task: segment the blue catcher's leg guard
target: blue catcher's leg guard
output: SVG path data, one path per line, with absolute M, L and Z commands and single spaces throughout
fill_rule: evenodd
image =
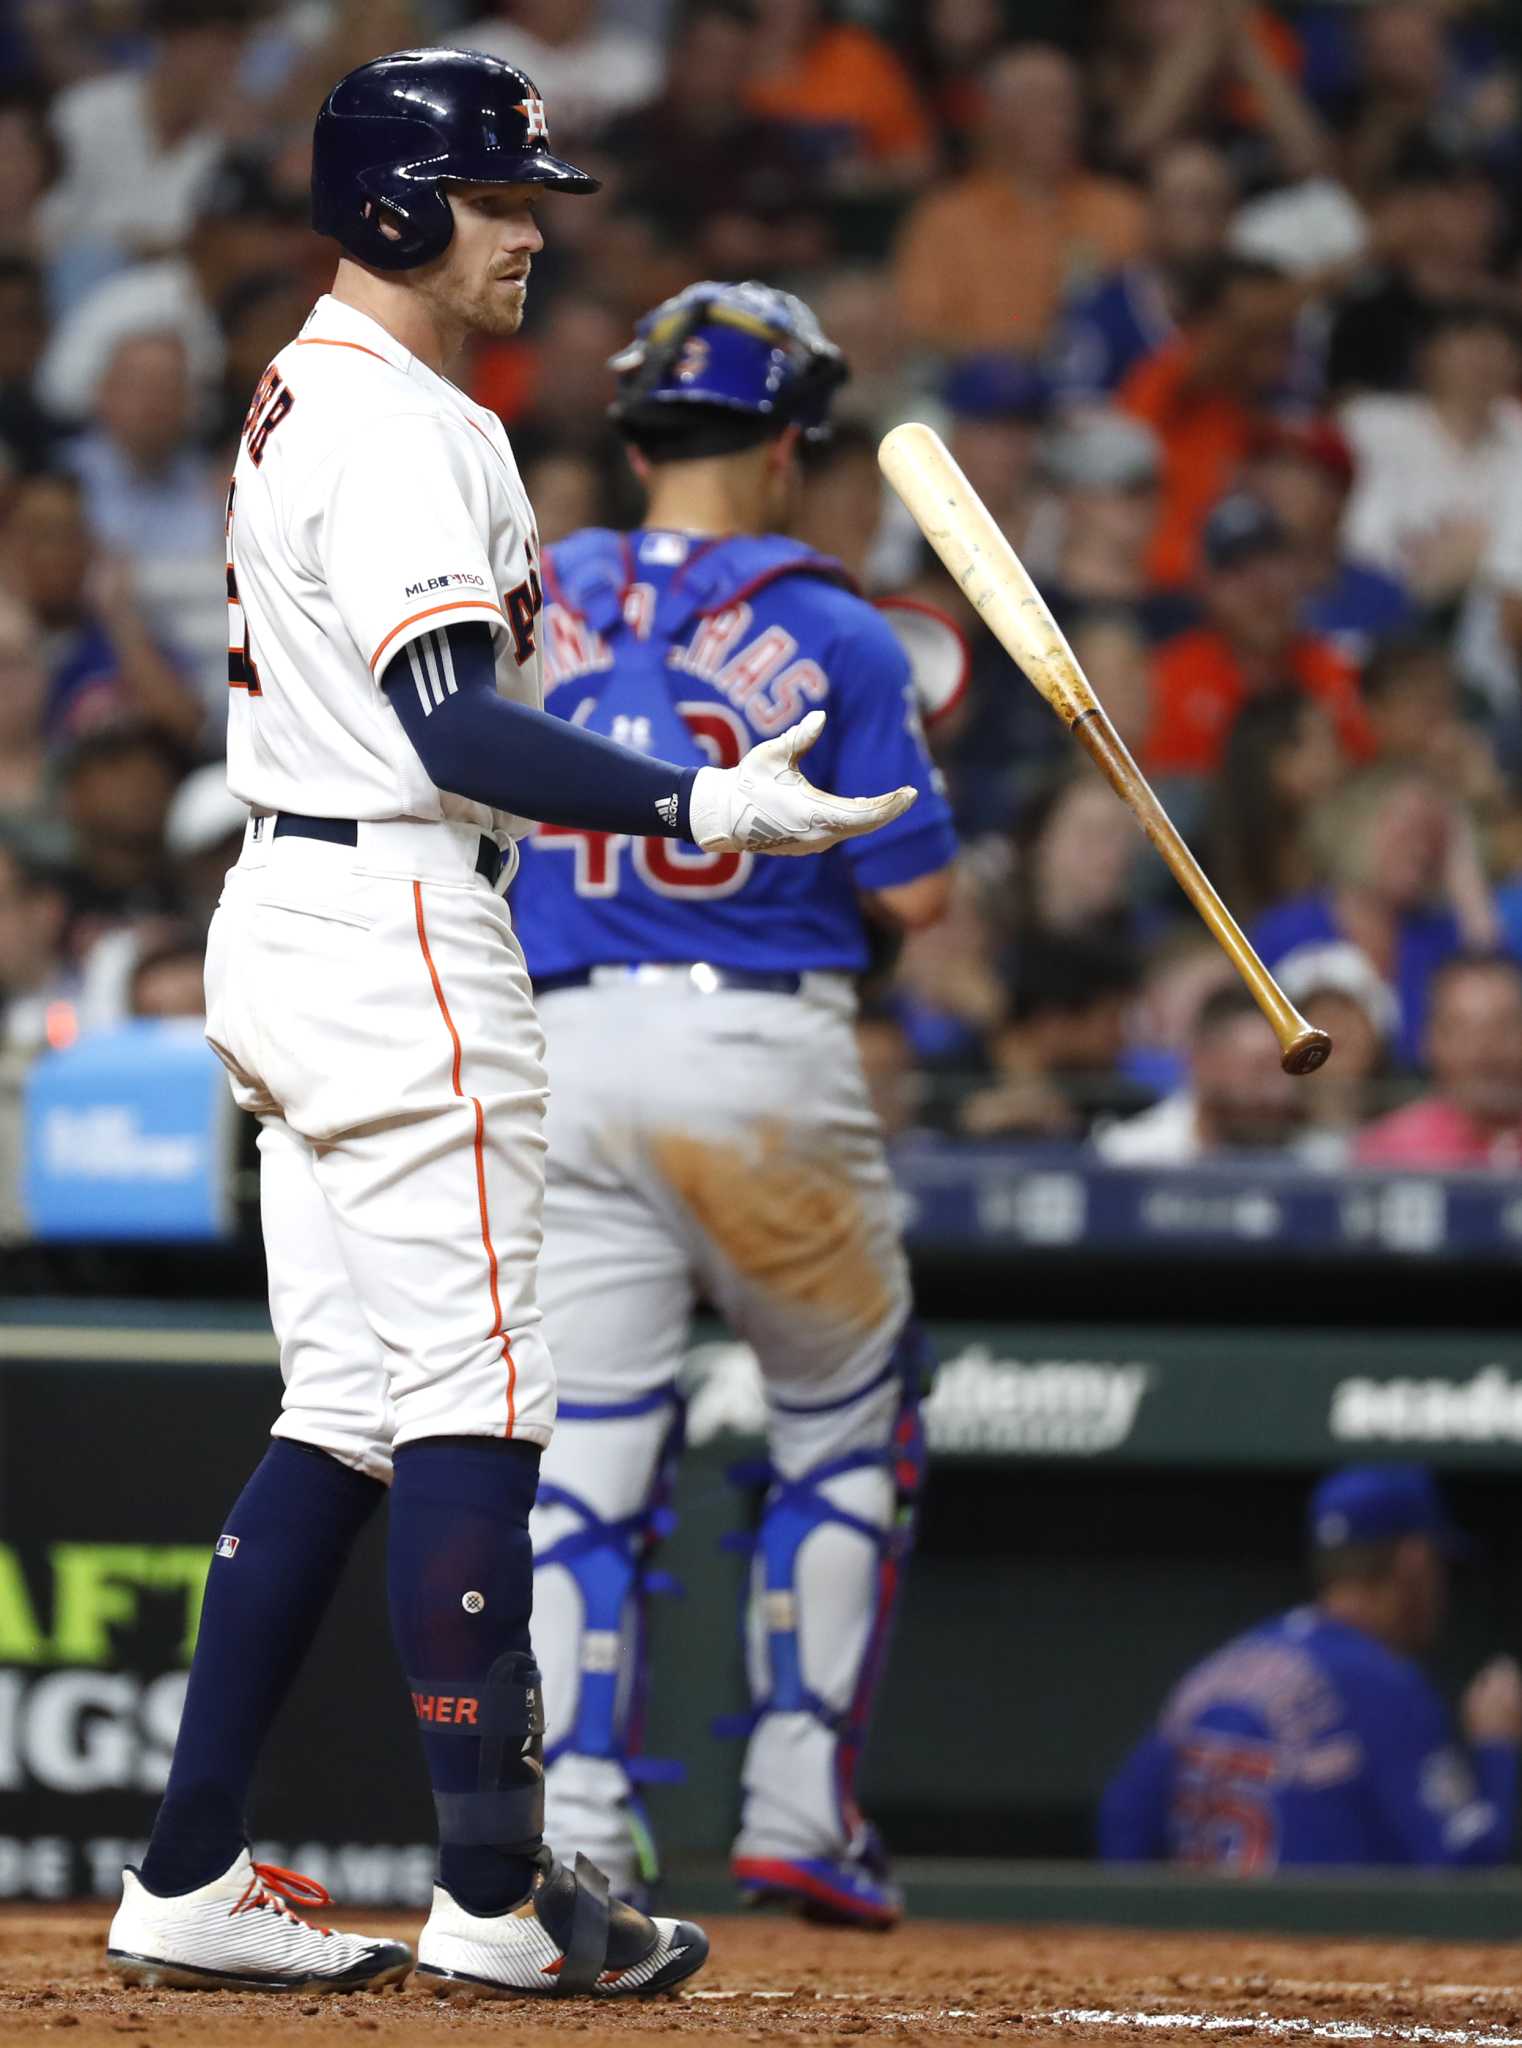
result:
M 927 1338 L 911 1318 L 879 1377 L 847 1399 L 810 1407 L 772 1402 L 767 1496 L 755 1543 L 747 1628 L 753 1706 L 744 1775 L 745 1810 L 731 1865 L 746 1901 L 781 1900 L 817 1917 L 868 1927 L 890 1927 L 902 1914 L 902 1896 L 891 1881 L 880 1842 L 855 1803 L 855 1775 L 885 1657 L 904 1566 L 912 1546 L 925 1460 L 919 1405 L 934 1365 Z
M 648 1895 L 659 1874 L 653 1837 L 638 1787 L 678 1775 L 677 1767 L 641 1755 L 646 1681 L 646 1608 L 650 1595 L 675 1590 L 669 1578 L 652 1567 L 655 1554 L 674 1521 L 669 1499 L 682 1447 L 684 1408 L 674 1386 L 615 1403 L 561 1402 L 554 1438 L 542 1461 L 538 1502 L 530 1525 L 535 1551 L 534 1645 L 545 1676 L 546 1839 L 565 1863 L 584 1853 L 606 1871 L 615 1894 L 638 1903 Z

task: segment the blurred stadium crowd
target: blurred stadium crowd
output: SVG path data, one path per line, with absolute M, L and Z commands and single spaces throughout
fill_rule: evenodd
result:
M 494 0 L 308 0 L 10 0 L 0 12 L 0 1036 L 20 1056 L 121 1016 L 197 1014 L 202 936 L 242 819 L 222 785 L 225 481 L 249 392 L 329 279 L 333 253 L 307 227 L 306 152 L 317 100 L 342 71 L 391 47 L 452 41 L 512 58 L 545 93 L 555 142 L 606 180 L 597 199 L 547 205 L 524 335 L 479 349 L 463 380 L 507 422 L 546 541 L 584 523 L 635 523 L 640 505 L 605 417 L 608 359 L 641 311 L 698 276 L 761 276 L 803 292 L 854 364 L 833 442 L 810 460 L 797 527 L 879 594 L 908 594 L 958 614 L 960 601 L 877 476 L 876 437 L 905 416 L 936 421 L 1051 601 L 1115 720 L 1293 997 L 1337 1038 L 1334 1064 L 1308 1085 L 1284 1080 L 1266 1028 L 1121 809 L 988 636 L 970 629 L 970 687 L 933 733 L 968 849 L 952 917 L 883 960 L 863 1003 L 862 1039 L 888 1128 L 1091 1144 L 1118 1162 L 1160 1163 L 1261 1146 L 1313 1161 L 1518 1168 L 1522 1144 L 1522 38 L 1511 9 L 1457 0 L 1343 0 L 1304 6 L 1174 0 Z

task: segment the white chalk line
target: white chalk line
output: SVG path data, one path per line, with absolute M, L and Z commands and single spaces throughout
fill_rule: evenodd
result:
M 1522 2048 L 1522 2034 L 1497 2032 L 1498 2023 L 1479 2027 L 1442 2027 L 1426 2024 L 1278 2016 L 1265 2011 L 1238 2014 L 1075 2007 L 1028 2010 L 1021 2023 L 1033 2030 L 1051 2027 L 1091 2028 L 1097 2031 L 1131 2028 L 1210 2034 L 1234 2032 L 1271 2040 L 1322 2040 L 1432 2044 L 1432 2048 Z M 703 1990 L 686 1993 L 687 1998 L 717 2002 L 766 2001 L 847 2002 L 870 2009 L 872 2017 L 887 2024 L 988 2017 L 976 2008 L 872 2009 L 876 1994 L 868 1991 L 799 1992 L 769 1989 L 740 1990 Z M 1287 1992 L 1339 1990 L 1351 1993 L 1388 1991 L 1387 1985 L 1298 1985 L 1286 1982 L 1276 1987 Z M 1499 1987 L 1443 1985 L 1423 1988 L 1436 1995 L 1494 1994 Z
M 1439 2027 L 1421 2023 L 1408 2024 L 1277 2016 L 1264 2012 L 1237 2015 L 1190 2012 L 1130 2011 L 1096 2008 L 1058 2008 L 1028 2015 L 1029 2023 L 1116 2028 L 1170 2029 L 1200 2033 L 1243 2032 L 1274 2040 L 1294 2039 L 1449 2044 L 1454 2048 L 1466 2048 L 1466 2044 L 1483 2044 L 1483 2048 L 1522 2048 L 1522 2035 L 1500 2033 L 1492 2027 L 1471 2028 Z

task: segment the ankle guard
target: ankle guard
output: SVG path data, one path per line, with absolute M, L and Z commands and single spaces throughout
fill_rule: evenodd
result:
M 544 1819 L 543 1750 L 544 1717 L 539 1670 L 531 1655 L 512 1650 L 497 1658 L 484 1677 L 473 1679 L 426 1678 L 409 1680 L 417 1720 L 431 1736 L 453 1734 L 479 1742 L 478 1782 L 474 1792 L 434 1792 L 440 1844 L 454 1846 L 490 1846 L 508 1854 L 533 1856 L 541 1847 Z

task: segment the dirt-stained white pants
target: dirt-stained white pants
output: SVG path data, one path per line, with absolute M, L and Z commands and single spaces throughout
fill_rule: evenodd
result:
M 565 1408 L 542 1467 L 541 1503 L 531 1523 L 538 1557 L 585 1535 L 585 1514 L 553 1502 L 559 1488 L 609 1526 L 636 1516 L 650 1499 L 671 1410 L 658 1403 L 622 1417 L 580 1411 L 636 1404 L 676 1381 L 696 1298 L 705 1297 L 758 1353 L 769 1397 L 769 1450 L 778 1473 L 795 1480 L 838 1458 L 887 1446 L 904 1390 L 883 1376 L 910 1308 L 892 1181 L 853 1038 L 854 997 L 845 977 L 813 977 L 809 995 L 723 990 L 703 995 L 677 975 L 546 993 L 541 999 L 551 1090 L 545 1244 L 539 1284 Z M 573 1569 L 544 1563 L 536 1575 L 534 1648 L 544 1674 L 547 1727 L 547 1837 L 560 1855 L 585 1850 L 625 1890 L 639 1882 L 640 1823 L 620 1761 L 557 1751 L 571 1733 L 583 1679 L 623 1663 L 623 1691 L 634 1689 L 632 1615 L 614 1640 L 586 1623 L 587 1600 Z M 771 1714 L 756 1728 L 745 1759 L 742 1854 L 829 1855 L 847 1846 L 833 1732 L 809 1714 Z M 823 1522 L 801 1548 L 796 1586 L 800 1656 L 810 1690 L 839 1710 L 849 1704 L 877 1609 L 879 1554 L 869 1539 L 839 1522 Z M 865 1524 L 885 1530 L 894 1512 L 894 1488 L 887 1470 L 864 1468 L 825 1481 L 826 1497 Z M 680 1671 L 664 1671 L 655 1683 L 681 1685 Z
M 228 1068 L 237 1102 L 260 1119 L 261 1203 L 271 1310 L 286 1391 L 274 1433 L 321 1447 L 368 1475 L 389 1480 L 393 1446 L 439 1434 L 508 1435 L 545 1445 L 554 1426 L 554 1380 L 535 1291 L 543 1190 L 545 1080 L 542 1037 L 506 903 L 475 870 L 478 834 L 456 824 L 361 823 L 355 849 L 293 836 L 270 838 L 267 820 L 230 874 L 207 941 L 207 1037 Z

